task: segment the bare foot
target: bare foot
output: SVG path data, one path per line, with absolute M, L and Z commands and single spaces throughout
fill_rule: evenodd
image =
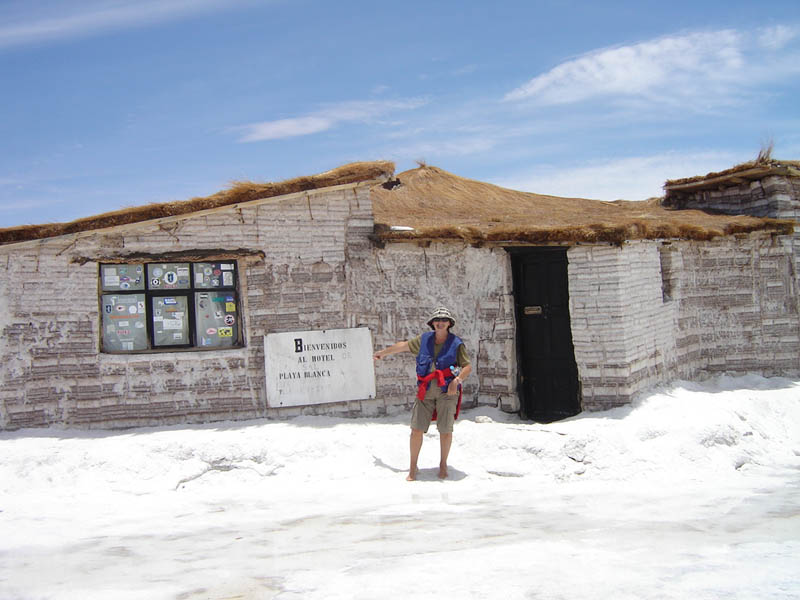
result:
M 443 479 L 449 478 L 448 477 L 448 470 L 446 465 L 444 466 L 440 466 L 438 474 L 438 478 Z
M 411 469 L 409 472 L 408 476 L 406 478 L 407 481 L 416 481 L 417 469 Z

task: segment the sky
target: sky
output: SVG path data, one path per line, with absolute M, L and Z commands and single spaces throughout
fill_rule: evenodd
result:
M 337 600 L 476 598 L 512 600 L 644 600 L 729 599 L 790 600 L 800 596 L 800 381 L 746 375 L 670 384 L 643 396 L 633 405 L 544 425 L 528 422 L 488 406 L 463 411 L 455 427 L 448 479 L 438 480 L 438 435 L 433 427 L 423 439 L 418 481 L 408 483 L 408 411 L 387 417 L 350 419 L 307 416 L 281 421 L 262 420 L 107 431 L 43 429 L 0 432 L 0 596 L 5 600 L 56 598 L 60 600 L 176 600 L 270 599 Z
M 392 160 L 400 173 L 423 162 L 462 176 L 522 190 L 563 196 L 639 200 L 662 194 L 663 181 L 718 171 L 755 158 L 761 148 L 772 145 L 775 158 L 800 160 L 800 22 L 796 0 L 608 1 L 549 0 L 368 2 L 360 0 L 2 0 L 0 14 L 0 227 L 71 220 L 120 208 L 210 195 L 238 181 L 276 181 L 317 173 L 354 161 Z

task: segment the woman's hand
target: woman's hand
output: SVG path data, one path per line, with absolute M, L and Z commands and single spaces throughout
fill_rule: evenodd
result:
M 458 395 L 458 387 L 461 382 L 459 378 L 454 378 L 448 386 L 447 395 Z

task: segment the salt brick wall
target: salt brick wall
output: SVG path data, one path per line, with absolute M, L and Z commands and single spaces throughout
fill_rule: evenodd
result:
M 161 222 L 0 247 L 0 429 L 40 426 L 56 423 L 84 427 L 117 427 L 289 415 L 317 411 L 336 414 L 369 414 L 386 412 L 387 406 L 379 399 L 306 408 L 268 409 L 264 392 L 263 336 L 270 332 L 344 327 L 360 321 L 351 314 L 350 302 L 357 284 L 347 282 L 347 260 L 362 261 L 373 254 L 368 238 L 373 229 L 369 185 L 336 188 Z M 262 261 L 239 261 L 245 348 L 218 351 L 113 355 L 99 352 L 98 259 L 81 264 L 72 261 L 76 257 L 122 257 L 133 252 L 154 253 L 221 248 L 259 250 L 267 257 Z
M 474 370 L 464 385 L 464 406 L 478 403 L 496 405 L 508 411 L 518 411 L 519 402 L 516 392 L 515 324 L 510 259 L 503 249 L 476 249 L 461 243 L 434 243 L 423 247 L 411 244 L 390 243 L 383 249 L 374 249 L 369 265 L 350 264 L 362 274 L 348 279 L 358 287 L 358 301 L 366 315 L 376 315 L 369 325 L 374 332 L 376 348 L 383 348 L 399 341 L 415 337 L 428 329 L 425 324 L 434 308 L 442 304 L 452 312 L 457 322 L 453 331 L 464 340 Z M 377 395 L 396 405 L 413 403 L 415 389 L 415 364 L 412 355 L 400 354 L 381 360 L 376 365 Z
M 627 403 L 639 391 L 663 379 L 665 374 L 664 364 L 675 351 L 675 342 L 671 337 L 675 312 L 662 302 L 660 258 L 657 245 L 637 242 L 620 247 L 604 246 L 577 246 L 568 251 L 568 268 L 570 303 L 570 316 L 575 354 L 582 390 L 582 409 L 599 410 Z
M 681 262 L 674 270 L 673 301 L 678 303 L 677 344 L 687 352 L 680 358 L 705 371 L 759 372 L 766 375 L 797 374 L 800 370 L 800 303 L 792 249 L 793 239 L 789 236 L 764 237 L 753 235 L 721 239 L 710 242 L 679 242 Z
M 669 244 L 648 241 L 630 243 L 620 248 L 577 246 L 568 252 L 572 333 L 582 390 L 584 409 L 597 410 L 626 403 L 642 391 L 675 378 L 689 378 L 701 372 L 757 372 L 767 375 L 800 373 L 800 313 L 797 282 L 794 276 L 791 238 L 752 235 L 705 242 L 676 241 Z
M 682 208 L 706 210 L 728 214 L 736 214 L 794 220 L 798 223 L 792 241 L 795 275 L 796 280 L 800 285 L 800 178 L 794 177 L 773 175 L 760 180 L 733 185 L 720 189 L 692 191 L 669 191 L 665 201 L 666 205 Z

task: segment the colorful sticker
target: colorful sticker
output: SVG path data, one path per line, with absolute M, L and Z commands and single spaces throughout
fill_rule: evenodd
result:
M 225 315 L 224 320 L 225 323 L 232 326 L 235 322 L 235 318 L 233 315 L 227 314 L 229 315 Z
M 175 272 L 171 271 L 169 271 L 164 275 L 163 279 L 166 285 L 174 285 L 177 283 L 178 277 Z
M 159 278 L 153 278 L 152 280 L 151 278 L 151 283 L 152 287 L 159 287 L 161 282 Z
M 212 327 L 206 330 L 206 334 L 210 336 L 212 336 L 216 334 L 217 333 L 217 329 Z
M 226 312 L 232 313 L 236 311 L 236 307 L 235 303 L 231 302 L 227 302 L 225 308 Z
M 157 267 L 152 270 L 152 274 L 156 277 L 160 277 L 163 273 L 163 269 L 159 267 Z
M 221 327 L 218 329 L 218 333 L 219 337 L 233 337 L 233 328 L 231 327 Z
M 164 306 L 165 305 L 175 305 L 177 304 L 177 300 L 175 298 L 167 297 L 163 299 Z

